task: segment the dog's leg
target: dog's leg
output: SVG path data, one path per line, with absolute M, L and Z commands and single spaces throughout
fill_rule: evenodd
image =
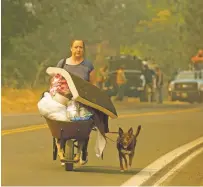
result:
M 122 157 L 122 153 L 120 152 L 119 153 L 120 168 L 120 171 L 123 172 L 124 170 Z
M 134 152 L 130 154 L 129 155 L 129 165 L 131 168 L 132 164 L 132 161 L 134 156 Z
M 124 153 L 123 157 L 125 162 L 125 166 L 124 170 L 128 170 L 128 167 L 126 155 Z

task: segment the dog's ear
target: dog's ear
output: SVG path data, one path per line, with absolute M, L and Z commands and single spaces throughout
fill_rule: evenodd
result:
M 118 133 L 119 131 L 119 136 L 122 136 L 124 132 L 123 131 L 120 127 L 119 129 Z
M 129 135 L 133 135 L 133 128 L 131 127 L 128 132 Z

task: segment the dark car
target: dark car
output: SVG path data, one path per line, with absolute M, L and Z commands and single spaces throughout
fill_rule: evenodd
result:
M 127 82 L 125 86 L 125 91 L 124 95 L 130 97 L 140 97 L 140 100 L 142 100 L 144 89 L 143 83 L 143 79 L 141 78 L 143 65 L 143 61 L 139 58 L 135 56 L 116 56 L 112 57 L 109 57 L 108 63 L 109 71 L 108 76 L 108 80 L 106 83 L 106 91 L 108 92 L 109 96 L 116 96 L 118 91 L 118 87 L 116 83 L 116 72 L 119 67 L 124 67 L 125 77 L 126 75 L 127 81 Z
M 123 66 L 126 70 L 136 70 L 141 71 L 143 66 L 143 61 L 139 58 L 135 56 L 111 56 L 113 57 L 108 57 L 108 67 L 110 72 L 112 71 L 116 71 L 119 67 Z
M 124 67 L 125 77 L 126 75 L 127 82 L 125 86 L 125 91 L 124 95 L 130 97 L 140 97 L 140 94 L 143 90 L 143 80 L 141 79 L 142 71 L 142 60 L 136 57 L 128 56 L 116 56 L 118 57 L 114 57 L 110 58 L 108 64 L 109 68 L 108 79 L 106 89 L 109 95 L 111 96 L 115 96 L 117 95 L 118 87 L 116 83 L 116 73 L 118 68 L 122 66 Z
M 131 70 L 124 70 L 127 81 L 126 85 L 125 86 L 125 91 L 124 95 L 130 97 L 140 97 L 141 92 L 144 90 L 143 85 L 143 80 L 141 78 L 141 71 Z M 116 96 L 118 89 L 118 87 L 116 83 L 116 71 L 111 71 L 113 72 L 109 72 L 109 83 L 107 87 L 108 87 L 108 92 L 110 96 Z
M 195 102 L 203 102 L 203 73 L 202 71 L 202 76 L 196 76 L 196 72 L 194 71 L 180 71 L 173 81 L 170 82 L 168 89 L 170 96 L 172 101 L 184 101 L 192 103 Z

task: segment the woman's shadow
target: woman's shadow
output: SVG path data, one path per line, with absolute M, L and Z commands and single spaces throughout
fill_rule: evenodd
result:
M 112 174 L 121 174 L 121 173 L 125 175 L 134 175 L 138 173 L 143 169 L 139 168 L 132 168 L 127 171 L 121 172 L 119 167 L 105 166 L 82 166 L 84 167 L 79 167 L 75 168 L 75 172 L 84 172 L 95 173 Z

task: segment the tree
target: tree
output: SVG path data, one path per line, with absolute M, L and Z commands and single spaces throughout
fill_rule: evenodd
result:
M 88 50 L 86 55 L 93 60 L 96 67 L 100 66 L 104 63 L 106 54 L 118 53 L 121 46 L 126 46 L 133 49 L 130 51 L 144 58 L 148 57 L 153 59 L 162 66 L 163 69 L 169 73 L 173 70 L 175 66 L 186 68 L 191 56 L 202 46 L 200 38 L 202 38 L 202 21 L 203 17 L 202 12 L 202 0 L 194 0 L 192 4 L 190 0 L 130 0 L 126 1 L 122 0 L 73 0 L 62 0 L 58 1 L 52 0 L 15 0 L 11 1 L 7 0 L 3 0 L 2 4 L 4 5 L 2 20 L 3 58 L 2 71 L 4 78 L 4 83 L 17 78 L 21 85 L 37 86 L 44 83 L 45 69 L 49 66 L 55 66 L 58 61 L 68 55 L 70 42 L 74 39 L 81 39 L 85 40 Z
M 2 0 L 2 49 L 2 56 L 3 58 L 10 53 L 12 49 L 11 38 L 18 37 L 22 37 L 26 35 L 28 33 L 33 31 L 39 23 L 39 22 L 31 13 L 27 11 L 23 1 L 21 0 Z

